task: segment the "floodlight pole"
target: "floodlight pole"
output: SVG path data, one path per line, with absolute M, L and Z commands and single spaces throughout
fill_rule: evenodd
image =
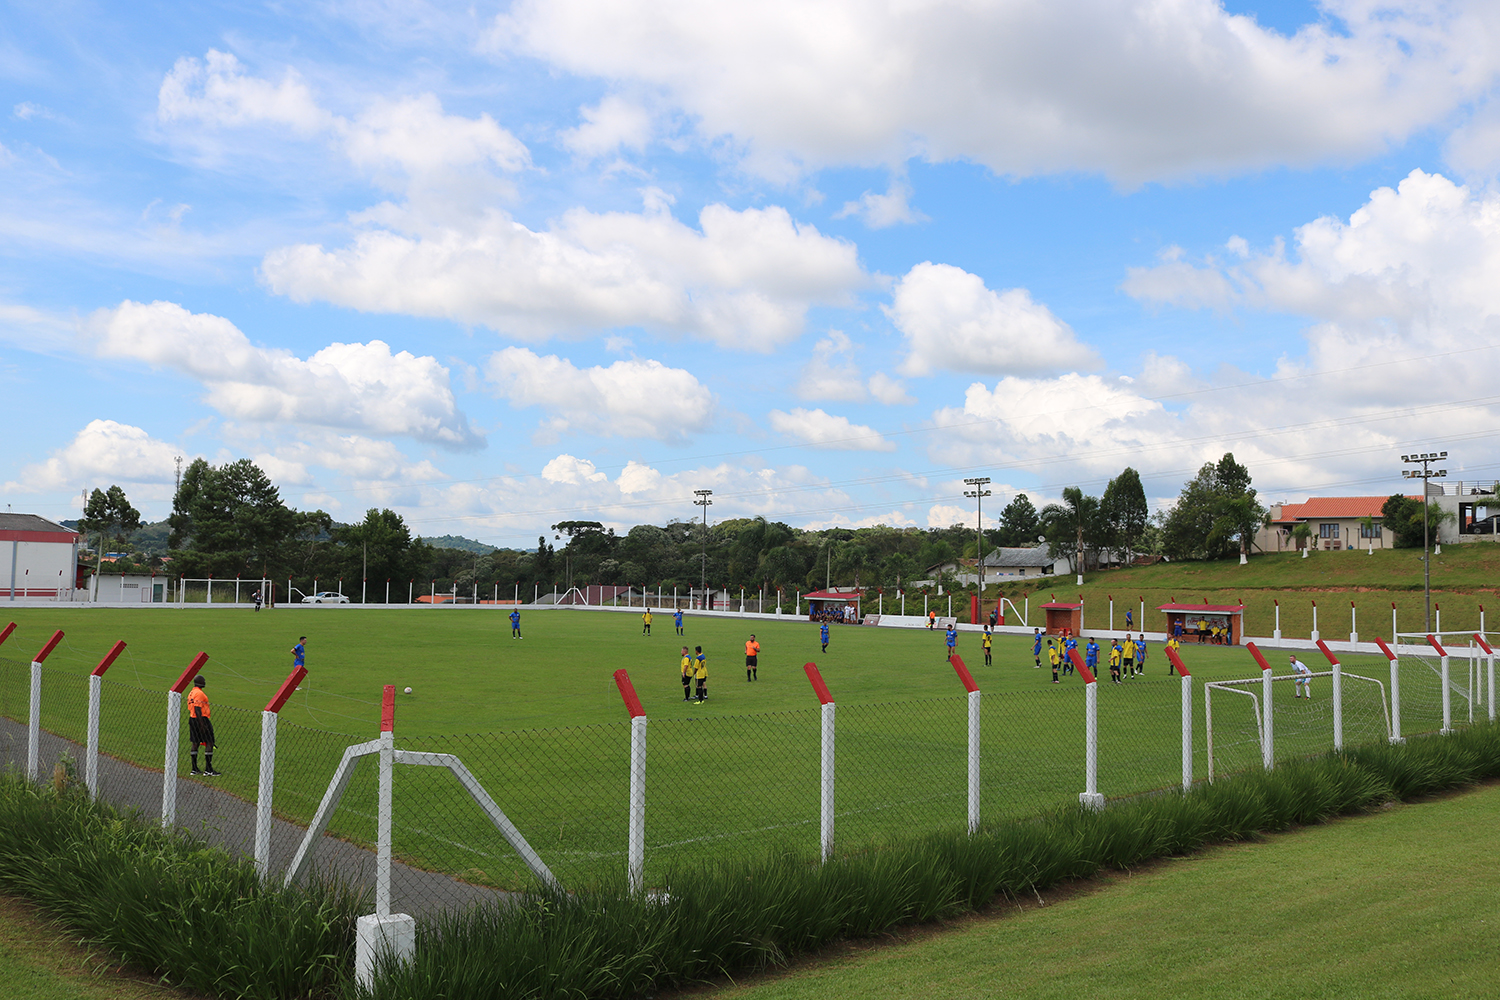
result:
M 1424 534 L 1424 593 L 1426 612 L 1425 631 L 1432 632 L 1432 605 L 1430 589 L 1430 538 L 1427 483 L 1430 478 L 1444 478 L 1447 474 L 1446 468 L 1434 471 L 1429 469 L 1429 463 L 1440 460 L 1446 460 L 1448 452 L 1415 453 L 1401 456 L 1402 463 L 1422 465 L 1421 472 L 1414 469 L 1401 471 L 1404 478 L 1420 478 L 1423 482 L 1422 499 Z
M 978 566 L 978 589 L 981 611 L 984 591 L 984 578 L 982 520 L 982 498 L 992 495 L 992 491 L 984 488 L 992 481 L 989 477 L 965 478 L 964 483 L 975 488 L 964 492 L 964 497 L 976 499 L 976 527 Z
M 704 608 L 707 608 L 706 574 L 706 544 L 708 535 L 707 530 L 707 509 L 713 502 L 710 498 L 713 490 L 694 490 L 695 498 L 694 504 L 703 508 L 703 541 L 701 571 L 701 588 L 703 592 Z

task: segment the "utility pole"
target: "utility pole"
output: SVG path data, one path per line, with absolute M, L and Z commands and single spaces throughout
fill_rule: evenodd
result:
M 982 498 L 992 495 L 992 491 L 984 488 L 992 481 L 989 477 L 965 478 L 964 483 L 975 488 L 964 492 L 964 497 L 976 499 L 976 526 L 978 565 L 978 587 L 979 599 L 982 605 L 984 590 L 984 580 L 982 518 Z
M 701 588 L 703 592 L 703 609 L 707 609 L 706 568 L 706 544 L 708 536 L 707 527 L 707 509 L 713 502 L 710 498 L 713 492 L 712 490 L 694 490 L 695 498 L 694 504 L 703 508 L 703 528 L 701 574 Z
M 1423 480 L 1422 497 L 1424 536 L 1424 591 L 1426 611 L 1426 632 L 1432 632 L 1432 604 L 1430 590 L 1430 537 L 1428 511 L 1428 494 L 1427 481 L 1431 478 L 1444 478 L 1447 474 L 1447 469 L 1429 470 L 1429 463 L 1447 459 L 1447 451 L 1433 453 L 1416 453 L 1401 456 L 1402 463 L 1422 465 L 1421 470 L 1411 469 L 1401 471 L 1404 478 Z

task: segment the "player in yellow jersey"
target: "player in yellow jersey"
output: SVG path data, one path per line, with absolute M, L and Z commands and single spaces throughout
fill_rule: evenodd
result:
M 695 647 L 696 654 L 694 658 L 694 675 L 696 682 L 696 700 L 701 703 L 707 699 L 706 689 L 708 674 L 705 657 L 700 646 Z
M 1121 682 L 1121 662 L 1123 652 L 1119 640 L 1115 639 L 1112 643 L 1108 659 L 1111 678 L 1112 682 L 1117 684 Z
M 985 665 L 991 665 L 992 661 L 992 634 L 989 626 L 985 625 L 983 634 L 982 645 Z
M 1122 673 L 1128 677 L 1134 675 L 1135 671 L 1134 666 L 1136 646 L 1133 638 L 1127 633 L 1125 637 L 1122 649 Z
M 643 629 L 642 636 L 649 636 L 651 633 L 651 628 L 652 616 L 651 612 L 648 608 L 642 615 Z
M 1062 655 L 1054 639 L 1048 639 L 1047 649 L 1047 653 L 1052 669 L 1052 683 L 1060 683 L 1059 676 L 1059 669 L 1062 664 Z
M 682 646 L 681 651 L 681 679 L 684 695 L 684 702 L 691 701 L 691 689 L 694 676 L 694 662 L 687 646 Z

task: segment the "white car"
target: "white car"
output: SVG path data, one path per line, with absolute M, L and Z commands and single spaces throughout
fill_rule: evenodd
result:
M 350 602 L 348 597 L 334 592 L 321 592 L 303 597 L 301 603 L 308 604 L 320 604 L 324 603 L 347 604 Z

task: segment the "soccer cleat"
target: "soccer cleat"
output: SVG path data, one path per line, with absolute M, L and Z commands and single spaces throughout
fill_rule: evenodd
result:
M 220 776 L 222 773 L 215 770 L 207 770 L 203 772 L 205 776 Z
M 192 776 L 198 776 L 204 773 L 195 768 L 188 773 Z

